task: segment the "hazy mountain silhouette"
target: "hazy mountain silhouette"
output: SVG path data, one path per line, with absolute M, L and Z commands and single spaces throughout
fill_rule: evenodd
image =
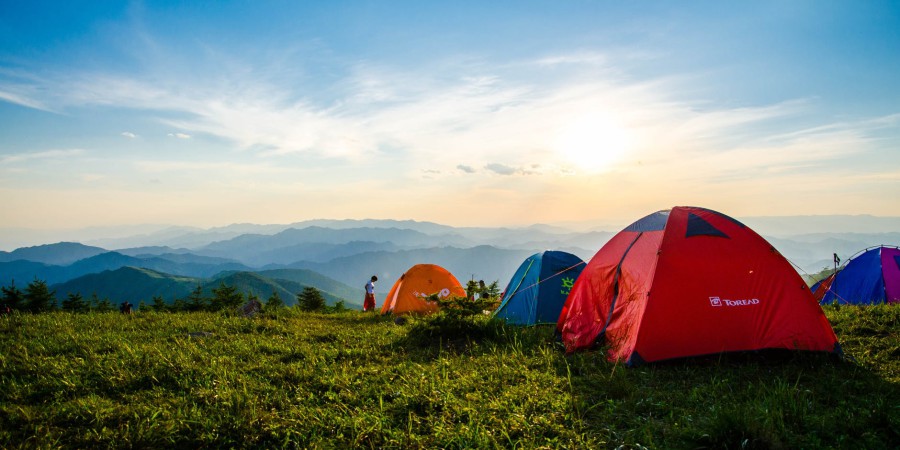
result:
M 24 260 L 43 263 L 50 265 L 67 265 L 79 260 L 97 255 L 108 251 L 98 247 L 88 246 L 74 242 L 59 242 L 59 243 L 20 248 L 10 252 L 6 252 L 0 251 L 0 262 L 7 262 L 19 260 Z
M 519 250 L 501 249 L 489 246 L 480 246 L 472 248 L 464 249 L 448 247 L 407 250 L 395 252 L 370 252 L 348 257 L 337 258 L 325 263 L 316 263 L 301 261 L 290 265 L 291 268 L 304 268 L 313 270 L 351 286 L 358 285 L 361 289 L 367 280 L 373 275 L 379 276 L 378 292 L 385 295 L 390 287 L 404 272 L 415 264 L 426 263 L 440 265 L 452 273 L 464 284 L 469 279 L 492 281 L 497 280 L 504 286 L 524 259 L 535 252 L 528 250 Z
M 250 268 L 237 262 L 219 258 L 213 258 L 195 255 L 166 254 L 141 258 L 126 255 L 116 252 L 106 252 L 79 260 L 67 266 L 51 265 L 22 260 L 0 263 L 0 284 L 7 285 L 14 279 L 20 284 L 27 283 L 36 278 L 46 281 L 50 284 L 63 282 L 86 275 L 128 266 L 145 268 L 173 275 L 196 277 L 209 277 L 223 271 L 250 270 Z
M 0 253 L 0 284 L 7 285 L 14 279 L 20 287 L 37 278 L 55 284 L 90 274 L 129 266 L 146 268 L 160 273 L 206 279 L 222 272 L 242 272 L 289 268 L 300 268 L 322 273 L 352 287 L 351 301 L 356 301 L 362 285 L 373 273 L 380 277 L 379 289 L 387 289 L 403 271 L 417 263 L 433 263 L 443 265 L 462 281 L 473 278 L 505 283 L 524 258 L 536 252 L 549 249 L 568 251 L 588 261 L 618 230 L 577 232 L 550 225 L 536 225 L 520 228 L 454 227 L 428 222 L 404 220 L 311 220 L 292 224 L 274 225 L 237 224 L 217 228 L 161 227 L 156 231 L 107 241 L 111 243 L 130 243 L 116 251 L 70 242 L 28 247 Z M 753 217 L 741 220 L 763 235 L 802 272 L 811 273 L 832 265 L 832 252 L 844 259 L 871 245 L 900 245 L 900 218 L 863 216 L 796 216 L 792 217 Z
M 297 303 L 296 297 L 305 287 L 310 286 L 320 290 L 328 305 L 332 305 L 343 300 L 348 308 L 361 307 L 361 301 L 350 295 L 352 288 L 327 277 L 307 271 L 295 270 L 279 271 L 277 274 L 286 278 L 278 279 L 254 272 L 228 272 L 212 278 L 204 278 L 177 276 L 149 269 L 128 266 L 82 276 L 65 282 L 51 285 L 60 300 L 64 299 L 71 293 L 79 293 L 86 299 L 95 294 L 100 298 L 108 298 L 114 303 L 128 301 L 136 305 L 143 301 L 149 304 L 155 296 L 160 296 L 170 305 L 177 298 L 185 298 L 199 285 L 206 297 L 211 297 L 214 289 L 222 285 L 233 286 L 246 297 L 250 294 L 256 295 L 263 302 L 276 291 L 288 307 Z
M 232 258 L 249 265 L 262 266 L 269 264 L 285 264 L 300 260 L 323 262 L 339 257 L 377 250 L 395 250 L 401 248 L 413 248 L 430 247 L 454 244 L 466 246 L 472 246 L 465 238 L 453 235 L 432 236 L 413 230 L 393 228 L 359 228 L 331 229 L 314 226 L 300 229 L 291 228 L 273 235 L 245 234 L 226 241 L 215 242 L 196 250 L 197 254 Z

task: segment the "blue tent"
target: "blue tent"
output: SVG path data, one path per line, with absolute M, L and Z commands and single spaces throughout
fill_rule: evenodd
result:
M 572 254 L 559 251 L 546 251 L 530 256 L 520 265 L 505 290 L 502 302 L 494 313 L 494 317 L 505 320 L 508 324 L 531 325 L 545 323 L 556 323 L 568 294 L 585 265 L 584 261 Z
M 888 246 L 871 247 L 847 260 L 843 268 L 835 275 L 824 280 L 813 287 L 814 297 L 823 304 L 829 304 L 836 301 L 843 304 L 861 304 L 900 303 L 900 248 Z

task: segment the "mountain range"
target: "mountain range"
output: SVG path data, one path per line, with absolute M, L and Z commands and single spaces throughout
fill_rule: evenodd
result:
M 87 296 L 94 292 L 114 298 L 125 297 L 134 303 L 159 295 L 168 300 L 186 295 L 199 284 L 208 290 L 225 281 L 264 298 L 276 291 L 285 299 L 293 299 L 304 286 L 318 287 L 332 304 L 340 298 L 353 305 L 361 303 L 362 286 L 372 274 L 380 277 L 377 292 L 383 295 L 404 271 L 416 263 L 440 264 L 464 283 L 469 280 L 498 281 L 502 288 L 525 257 L 545 249 L 564 250 L 587 260 L 616 232 L 599 230 L 575 231 L 545 224 L 521 228 L 454 227 L 428 222 L 385 220 L 316 220 L 287 225 L 238 224 L 209 229 L 174 227 L 82 243 L 67 242 L 19 248 L 10 252 L 0 251 L 0 285 L 9 285 L 14 279 L 20 288 L 35 278 L 45 280 L 61 294 L 76 290 Z M 801 231 L 803 220 L 809 220 L 811 232 L 763 235 L 802 272 L 813 273 L 832 265 L 832 252 L 845 259 L 871 245 L 900 243 L 900 219 L 856 216 L 794 218 L 756 218 L 754 228 Z M 863 222 L 858 228 L 866 232 L 822 232 L 825 221 L 851 229 L 854 218 Z
M 355 300 L 351 289 L 347 286 L 310 271 L 302 270 L 289 270 L 264 273 L 240 271 L 236 272 L 224 272 L 213 278 L 198 278 L 172 275 L 145 268 L 126 266 L 117 269 L 94 273 L 51 286 L 59 299 L 65 298 L 71 293 L 78 293 L 85 297 L 96 296 L 100 298 L 107 298 L 116 303 L 127 301 L 137 304 L 141 301 L 149 303 L 157 296 L 170 303 L 179 298 L 184 299 L 199 285 L 205 297 L 211 297 L 214 289 L 222 285 L 235 286 L 239 292 L 247 296 L 251 294 L 255 295 L 263 302 L 276 292 L 288 306 L 296 304 L 297 294 L 307 286 L 313 286 L 320 290 L 328 305 L 333 305 L 339 301 L 344 301 L 347 307 L 361 307 L 361 301 Z

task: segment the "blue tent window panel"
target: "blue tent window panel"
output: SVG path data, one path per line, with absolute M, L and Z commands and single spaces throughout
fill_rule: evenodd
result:
M 697 208 L 714 214 L 715 214 L 728 220 L 742 228 L 746 228 L 746 225 L 734 218 L 725 214 L 719 212 L 704 208 Z
M 898 267 L 899 270 L 900 268 L 900 255 L 895 255 L 893 259 Z
M 697 236 L 708 236 L 728 238 L 730 237 L 696 214 L 689 213 L 687 223 L 686 238 Z
M 643 232 L 660 231 L 665 228 L 669 215 L 669 210 L 664 210 L 649 215 L 633 223 L 622 231 L 635 232 Z

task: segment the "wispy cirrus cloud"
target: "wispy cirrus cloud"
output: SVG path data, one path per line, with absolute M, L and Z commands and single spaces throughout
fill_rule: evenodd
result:
M 702 101 L 675 100 L 669 93 L 677 90 L 668 79 L 638 80 L 596 70 L 614 64 L 608 55 L 596 51 L 545 56 L 532 60 L 528 76 L 521 75 L 522 64 L 476 62 L 460 67 L 435 62 L 432 66 L 410 69 L 361 62 L 327 86 L 317 86 L 307 79 L 295 80 L 297 69 L 286 63 L 205 76 L 200 69 L 193 78 L 171 79 L 161 72 L 136 77 L 97 72 L 33 79 L 29 92 L 50 92 L 44 97 L 17 98 L 19 104 L 46 110 L 69 110 L 87 105 L 132 109 L 156 116 L 157 121 L 183 131 L 167 134 L 185 140 L 199 133 L 224 139 L 242 149 L 267 157 L 303 154 L 368 163 L 387 148 L 398 150 L 405 161 L 423 170 L 434 165 L 470 173 L 466 168 L 482 167 L 496 174 L 566 172 L 581 169 L 578 161 L 566 156 L 559 147 L 559 136 L 572 123 L 596 115 L 612 117 L 632 140 L 621 159 L 649 162 L 696 161 L 735 149 L 755 147 L 789 148 L 815 128 L 835 126 L 829 122 L 803 126 L 783 123 L 803 116 L 815 106 L 810 99 L 792 99 L 755 106 L 714 107 Z M 756 151 L 754 160 L 764 164 L 780 164 L 784 157 L 777 151 Z M 844 134 L 864 142 L 865 125 L 840 125 L 860 132 Z M 314 92 L 329 88 L 339 95 L 323 102 Z M 558 168 L 547 172 L 519 169 L 534 164 Z M 795 159 L 814 160 L 815 154 L 795 151 Z M 228 66 L 253 67 L 251 63 L 241 65 L 228 55 Z M 736 161 L 726 160 L 725 167 L 736 166 Z M 888 127 L 897 119 L 883 118 Z M 5 87 L 0 79 L 0 94 Z
M 0 101 L 4 101 L 29 108 L 47 111 L 53 111 L 41 102 L 23 94 L 0 90 Z
M 163 160 L 142 160 L 134 163 L 135 167 L 142 172 L 149 173 L 161 172 L 166 173 L 180 172 L 189 173 L 195 173 L 199 172 L 206 173 L 233 174 L 273 174 L 290 172 L 290 168 L 276 166 L 265 163 L 227 162 L 189 161 Z
M 0 164 L 8 164 L 25 162 L 37 160 L 61 160 L 84 155 L 86 150 L 80 149 L 59 149 L 57 150 L 52 150 L 13 154 L 0 156 Z

